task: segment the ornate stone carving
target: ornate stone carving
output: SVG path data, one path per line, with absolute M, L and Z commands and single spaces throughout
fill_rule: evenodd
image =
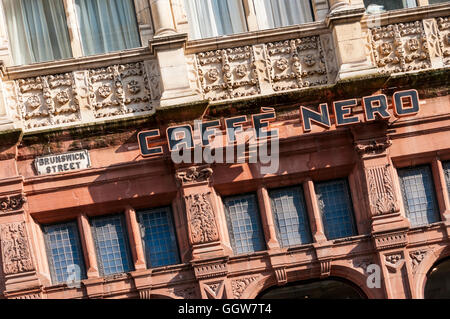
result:
M 235 299 L 239 299 L 242 295 L 248 286 L 258 278 L 258 276 L 249 276 L 251 277 L 240 278 L 242 279 L 233 280 L 231 283 L 232 289 L 232 293 Z
M 271 82 L 275 91 L 281 91 L 321 85 L 328 83 L 327 70 L 319 36 L 312 36 L 303 38 L 271 43 L 267 43 L 268 58 L 271 72 Z
M 336 79 L 338 72 L 336 57 L 336 50 L 334 45 L 333 40 L 332 34 L 327 33 L 320 35 L 321 44 L 323 49 L 324 58 L 326 63 L 327 71 L 328 83 L 334 83 Z
M 219 299 L 226 298 L 225 291 L 225 283 L 224 281 L 220 281 L 218 282 L 204 283 L 203 286 L 204 291 L 208 299 Z
M 385 260 L 386 268 L 387 266 L 389 272 L 395 273 L 396 272 L 404 265 L 405 261 L 402 253 L 393 253 L 395 254 L 390 254 L 385 256 Z
M 0 233 L 3 262 L 3 268 L 6 275 L 30 271 L 34 270 L 34 267 L 28 243 L 28 238 L 24 222 L 16 222 L 14 223 L 4 224 L 0 226 L 1 235 Z
M 17 104 L 19 117 L 24 123 L 24 129 L 30 129 L 68 123 L 76 122 L 81 120 L 79 105 L 78 95 L 75 84 L 73 73 L 67 73 L 58 75 L 40 76 L 34 78 L 22 79 L 16 81 L 17 88 Z
M 197 288 L 195 287 L 184 287 L 180 288 L 175 288 L 171 291 L 174 295 L 183 299 L 193 299 L 197 298 L 197 291 L 196 293 Z
M 210 193 L 204 193 L 200 194 L 194 194 L 186 197 L 187 209 L 189 213 L 189 225 L 191 236 L 192 244 L 200 244 L 215 241 L 219 239 L 217 227 L 214 212 L 209 199 Z
M 360 140 L 356 141 L 355 146 L 355 148 L 359 155 L 363 157 L 381 154 L 385 152 L 386 149 L 390 147 L 392 143 L 388 137 L 383 137 L 381 138 L 374 139 L 368 140 Z
M 195 265 L 194 268 L 194 272 L 197 279 L 204 279 L 216 277 L 225 276 L 228 272 L 227 264 L 224 262 L 219 261 L 221 262 L 215 262 L 203 264 Z
M 0 197 L 0 213 L 4 213 L 12 211 L 16 211 L 22 209 L 23 204 L 26 202 L 26 198 L 23 194 L 19 194 L 19 195 Z
M 395 248 L 399 247 L 403 247 L 407 245 L 407 236 L 405 232 L 395 232 L 397 233 L 392 233 L 376 235 L 374 236 L 375 240 L 375 244 L 378 250 Z
M 183 185 L 208 181 L 209 177 L 211 176 L 213 172 L 211 168 L 201 168 L 194 166 L 184 170 L 179 171 L 176 173 L 176 177 Z
M 372 47 L 376 62 L 381 71 L 385 73 L 396 73 L 431 68 L 431 63 L 427 39 L 422 21 L 414 21 L 416 22 L 392 24 L 385 26 L 371 29 L 372 41 L 371 39 Z
M 89 98 L 89 103 L 93 108 L 95 117 L 99 118 L 143 112 L 148 112 L 153 110 L 151 91 L 149 85 L 146 71 L 142 62 L 138 62 L 120 65 L 115 65 L 103 68 L 93 69 L 89 70 L 88 80 Z
M 376 216 L 379 215 L 391 213 L 397 211 L 395 195 L 393 183 L 391 174 L 389 169 L 389 165 L 384 165 L 380 166 L 372 167 L 366 170 L 367 181 L 369 190 L 370 203 L 372 215 Z
M 149 60 L 145 62 L 147 74 L 148 76 L 148 80 L 150 87 L 151 95 L 153 103 L 154 103 L 160 100 L 162 94 L 161 81 L 160 68 L 157 60 L 156 59 L 154 60 Z
M 363 271 L 363 273 L 366 273 L 367 267 L 373 263 L 372 259 L 368 258 L 362 258 L 360 259 L 356 259 L 351 261 L 351 262 L 355 268 L 361 268 Z
M 198 74 L 203 91 L 206 98 L 213 101 L 218 100 L 222 100 L 255 95 L 260 93 L 258 75 L 256 71 L 254 54 L 251 46 L 240 47 L 204 52 L 197 54 L 198 70 Z
M 426 256 L 427 252 L 426 250 L 416 250 L 418 251 L 413 251 L 409 253 L 412 263 L 413 272 L 416 272 L 417 268 Z
M 450 63 L 450 17 L 441 17 L 436 19 L 439 32 L 439 36 L 438 34 L 439 40 L 440 48 L 442 52 L 444 65 L 449 65 Z

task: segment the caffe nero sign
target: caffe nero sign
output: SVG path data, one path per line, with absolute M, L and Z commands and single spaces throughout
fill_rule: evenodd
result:
M 51 155 L 39 157 L 35 158 L 35 167 L 38 174 L 39 175 L 59 173 L 89 168 L 91 165 L 88 150 L 82 150 L 60 154 Z

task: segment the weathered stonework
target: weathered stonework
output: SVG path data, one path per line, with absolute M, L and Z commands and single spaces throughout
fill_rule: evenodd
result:
M 1 241 L 3 265 L 3 272 L 7 275 L 35 270 L 28 242 L 28 238 L 24 222 L 15 222 L 17 223 L 2 224 L 0 229 L 1 233 L 0 235 Z
M 201 244 L 215 241 L 219 239 L 217 227 L 214 212 L 209 199 L 210 193 L 204 193 L 200 194 L 194 194 L 186 197 L 187 208 L 189 219 L 189 224 L 191 235 L 192 244 Z
M 381 165 L 383 166 L 372 167 L 366 170 L 366 174 L 368 183 L 371 211 L 373 216 L 387 214 L 397 211 L 395 195 L 393 183 L 391 174 L 389 169 L 389 165 Z

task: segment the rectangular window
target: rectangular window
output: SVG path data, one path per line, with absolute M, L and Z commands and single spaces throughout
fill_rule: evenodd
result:
M 259 218 L 259 214 L 257 204 L 256 195 L 252 194 L 240 196 L 230 197 L 224 199 L 224 202 L 229 233 L 232 247 L 235 254 L 249 253 L 264 250 L 265 248 L 264 240 L 261 226 Z
M 292 187 L 283 189 L 273 190 L 269 192 L 272 204 L 272 209 L 274 216 L 278 239 L 282 247 L 286 247 L 294 245 L 306 244 L 311 242 L 311 237 L 310 230 L 302 187 Z
M 117 273 L 129 272 L 132 268 L 126 229 L 123 216 L 121 215 L 115 215 L 113 216 L 95 218 L 91 220 L 93 235 L 95 243 L 100 275 L 109 275 Z
M 135 48 L 140 46 L 140 42 L 133 0 L 94 0 L 76 0 L 75 2 L 81 36 L 84 55 L 92 55 L 127 49 Z
M 72 54 L 63 1 L 61 0 L 3 0 L 3 3 L 8 33 L 11 52 L 15 65 L 21 65 L 46 61 L 63 59 L 72 57 Z
M 446 181 L 448 195 L 450 200 L 450 161 L 446 161 L 448 162 L 443 162 L 443 168 Z
M 378 13 L 387 11 L 392 10 L 407 8 L 412 8 L 416 7 L 416 0 L 364 0 L 364 4 L 368 13 Z
M 258 27 L 260 30 L 264 29 L 275 28 L 311 22 L 313 21 L 313 13 L 310 0 L 258 0 L 254 1 L 254 5 L 258 23 Z
M 165 266 L 179 263 L 179 258 L 177 242 L 173 226 L 171 209 L 168 207 L 161 208 L 143 211 L 138 213 L 139 220 L 141 228 L 141 232 L 148 268 Z
M 206 38 L 245 32 L 247 28 L 246 20 L 242 0 L 184 0 L 184 3 L 190 28 L 190 38 L 195 39 Z
M 434 190 L 431 170 L 429 166 L 422 166 L 418 167 L 399 169 L 398 171 L 406 214 L 410 221 L 412 226 L 418 226 L 425 225 L 439 221 L 439 213 L 435 194 Z
M 68 223 L 44 226 L 43 229 L 52 282 L 54 284 L 67 282 L 69 276 L 75 273 L 80 276 L 79 279 L 85 279 L 85 269 L 83 260 L 83 256 L 76 223 L 74 222 Z
M 330 240 L 340 238 L 353 236 L 357 234 L 354 220 L 354 216 L 351 197 L 349 191 L 347 180 L 342 179 L 332 181 L 322 182 L 315 184 L 315 189 L 323 223 L 325 235 Z
M 428 1 L 430 5 L 433 4 L 437 4 L 442 3 L 449 2 L 450 0 L 428 0 Z

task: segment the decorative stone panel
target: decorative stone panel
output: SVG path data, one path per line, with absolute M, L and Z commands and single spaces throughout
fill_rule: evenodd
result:
M 0 228 L 0 234 L 4 273 L 7 275 L 30 271 L 34 270 L 34 267 L 28 243 L 28 238 L 24 222 L 14 222 L 16 223 L 3 224 Z
M 88 84 L 89 90 L 89 102 L 93 109 L 96 118 L 100 118 L 149 111 L 153 110 L 151 92 L 148 83 L 148 79 L 142 62 L 119 65 L 115 65 L 104 68 L 93 69 L 89 70 Z
M 18 88 L 17 93 L 18 114 L 20 119 L 24 122 L 24 128 L 29 129 L 61 124 L 76 122 L 81 120 L 79 102 L 75 85 L 75 81 L 72 73 L 66 73 L 57 75 L 41 76 L 30 78 L 17 80 L 16 84 Z
M 228 268 L 226 262 L 219 261 L 217 262 L 211 262 L 194 265 L 194 270 L 196 278 L 199 280 L 217 277 L 225 276 L 228 272 Z
M 450 64 L 450 17 L 439 17 L 441 18 L 437 18 L 437 23 L 439 31 L 439 41 L 443 56 L 444 61 L 443 61 L 445 66 Z
M 22 194 L 17 194 L 19 195 L 15 195 L 0 197 L 0 213 L 7 213 L 12 211 L 16 211 L 22 209 L 23 204 L 26 202 L 26 197 Z
M 406 232 L 397 232 L 393 233 L 389 233 L 376 235 L 374 236 L 375 242 L 375 247 L 379 250 L 391 249 L 394 248 L 403 247 L 407 245 L 408 241 L 407 237 Z
M 242 296 L 244 292 L 251 283 L 258 279 L 258 276 L 248 276 L 250 277 L 239 278 L 241 279 L 232 280 L 231 284 L 233 297 L 236 299 L 238 299 Z
M 198 68 L 198 74 L 199 78 L 205 98 L 212 101 L 229 99 L 255 95 L 260 93 L 259 83 L 255 66 L 255 62 L 253 50 L 251 46 L 240 47 L 204 52 L 197 54 Z
M 190 236 L 193 244 L 201 244 L 219 240 L 219 236 L 213 209 L 209 199 L 210 193 L 202 193 L 200 194 L 195 194 L 187 196 L 186 199 L 189 222 Z
M 274 91 L 281 91 L 321 85 L 328 83 L 327 72 L 325 61 L 319 36 L 312 36 L 298 39 L 289 40 L 278 42 L 268 43 L 267 47 L 271 80 Z
M 397 211 L 394 188 L 391 174 L 389 169 L 389 165 L 384 165 L 380 166 L 372 167 L 366 170 L 366 174 L 369 191 L 370 203 L 371 211 L 373 216 L 392 213 Z
M 396 73 L 431 68 L 431 63 L 427 39 L 422 21 L 414 21 L 416 22 L 392 24 L 385 26 L 371 29 L 372 39 L 372 49 L 378 66 L 383 73 Z

